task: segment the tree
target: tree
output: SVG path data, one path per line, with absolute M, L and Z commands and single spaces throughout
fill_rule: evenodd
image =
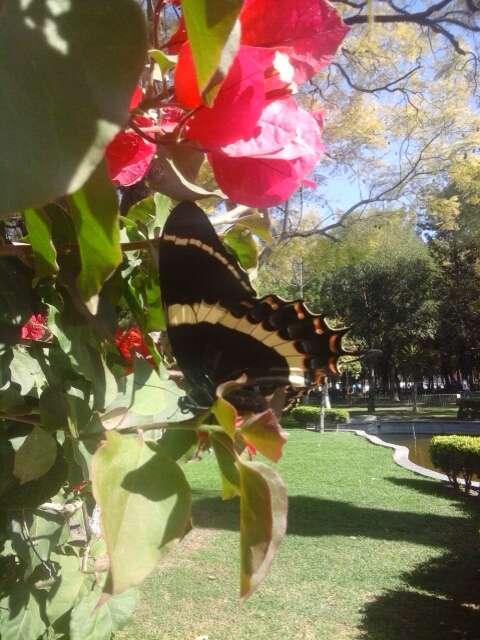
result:
M 455 165 L 450 174 L 450 183 L 448 187 L 429 197 L 427 203 L 427 213 L 424 227 L 430 235 L 429 247 L 436 266 L 434 285 L 440 302 L 439 313 L 438 344 L 441 356 L 443 374 L 448 383 L 459 385 L 465 379 L 471 388 L 474 383 L 475 357 L 480 345 L 479 323 L 480 299 L 479 269 L 480 251 L 480 228 L 477 218 L 477 211 L 480 194 L 480 161 L 476 158 L 471 158 Z
M 361 221 L 352 220 L 345 230 L 337 231 L 334 244 L 325 238 L 310 241 L 304 249 L 305 270 L 311 275 L 305 298 L 316 310 L 321 310 L 335 322 L 352 328 L 349 335 L 353 341 L 368 349 L 382 351 L 382 356 L 375 364 L 382 386 L 396 395 L 398 388 L 398 374 L 406 369 L 405 350 L 415 347 L 423 352 L 436 335 L 437 299 L 432 295 L 433 265 L 426 245 L 416 234 L 414 220 L 403 212 L 397 212 L 385 218 L 373 214 Z M 271 286 L 275 279 L 275 273 L 288 274 L 289 256 L 283 269 L 282 263 L 292 244 L 287 243 L 285 249 L 281 246 L 273 251 L 260 271 L 259 280 Z M 293 281 L 288 292 L 293 289 Z
M 449 169 L 466 154 L 476 153 L 478 146 L 479 125 L 476 98 L 478 62 L 478 8 L 475 3 L 452 1 L 435 3 L 425 2 L 415 3 L 415 11 L 409 2 L 337 2 L 351 30 L 332 65 L 311 80 L 304 102 L 325 110 L 327 154 L 315 171 L 316 190 L 303 189 L 302 197 L 291 200 L 288 207 L 278 207 L 273 217 L 278 221 L 273 230 L 274 237 L 280 241 L 288 236 L 330 236 L 335 228 L 375 207 L 378 212 L 386 215 L 400 205 L 412 210 L 420 208 L 422 191 L 435 179 L 446 185 Z M 339 184 L 339 188 L 352 192 L 348 202 L 344 196 L 339 203 L 332 200 L 332 180 Z M 308 226 L 301 223 L 305 213 L 314 209 L 317 214 Z

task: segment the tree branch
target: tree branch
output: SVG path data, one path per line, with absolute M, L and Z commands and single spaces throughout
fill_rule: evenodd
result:
M 412 164 L 409 170 L 404 174 L 393 184 L 376 194 L 360 200 L 347 209 L 335 222 L 325 226 L 317 226 L 305 231 L 298 231 L 288 234 L 288 239 L 296 237 L 301 238 L 306 238 L 320 235 L 332 239 L 328 232 L 344 226 L 345 221 L 356 211 L 373 203 L 385 201 L 388 195 L 395 191 L 404 184 L 414 175 L 420 175 L 423 173 L 417 171 L 424 158 L 424 155 L 427 150 L 439 136 L 441 134 L 436 134 L 421 149 L 416 159 Z M 280 240 L 286 240 L 287 238 L 283 238 Z
M 410 77 L 420 69 L 423 67 L 420 64 L 398 78 L 389 82 L 382 86 L 370 89 L 366 87 L 362 87 L 356 84 L 350 77 L 345 69 L 340 63 L 332 62 L 331 65 L 338 69 L 350 87 L 357 91 L 374 94 L 378 92 L 385 91 L 392 93 L 397 91 L 406 93 L 407 89 L 400 87 L 395 87 L 393 86 Z

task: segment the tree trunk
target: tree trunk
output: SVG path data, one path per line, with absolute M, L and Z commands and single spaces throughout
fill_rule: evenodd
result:
M 375 405 L 375 390 L 376 384 L 375 369 L 371 365 L 369 373 L 369 382 L 368 405 L 367 411 L 371 414 L 375 413 L 376 408 Z
M 328 388 L 328 380 L 329 379 L 325 378 L 321 386 L 322 394 L 322 407 L 326 408 L 327 409 L 331 409 L 331 405 Z
M 417 405 L 417 382 L 415 378 L 414 377 L 413 384 L 413 391 L 412 398 L 413 406 L 412 410 L 413 414 L 417 414 L 418 410 Z

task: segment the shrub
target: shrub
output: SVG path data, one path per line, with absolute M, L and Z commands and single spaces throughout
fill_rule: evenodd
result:
M 297 419 L 294 418 L 291 414 L 283 416 L 282 417 L 280 421 L 281 425 L 284 429 L 292 429 L 299 428 L 302 426 Z
M 476 419 L 480 419 L 480 398 L 462 398 L 457 401 L 458 411 L 457 415 L 458 419 L 469 420 Z
M 430 453 L 434 466 L 444 472 L 448 477 L 453 486 L 458 487 L 458 477 L 462 476 L 465 481 L 465 491 L 469 492 L 471 484 L 473 474 L 480 475 L 480 437 L 470 436 L 451 435 L 449 436 L 435 436 L 432 440 L 430 446 Z
M 321 407 L 317 406 L 300 406 L 294 408 L 289 415 L 297 422 L 305 426 L 312 424 L 320 424 Z M 337 424 L 340 423 L 346 423 L 349 419 L 349 412 L 344 409 L 325 409 L 325 422 Z

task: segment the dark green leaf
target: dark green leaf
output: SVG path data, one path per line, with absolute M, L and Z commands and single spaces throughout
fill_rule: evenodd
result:
M 77 280 L 77 285 L 83 300 L 90 304 L 90 309 L 96 314 L 96 306 L 93 301 L 100 291 L 105 280 L 111 275 L 122 260 L 119 225 L 118 200 L 112 184 L 106 174 L 105 166 L 102 164 L 97 168 L 83 188 L 71 195 L 68 199 L 76 231 L 82 267 Z
M 15 455 L 14 466 L 14 476 L 19 480 L 21 485 L 44 476 L 52 467 L 55 461 L 57 454 L 57 443 L 45 430 L 39 427 L 35 427 Z
M 24 217 L 30 242 L 32 246 L 35 270 L 35 274 L 37 279 L 54 275 L 58 272 L 59 268 L 57 261 L 57 253 L 54 245 L 52 241 L 51 221 L 47 213 L 43 210 L 31 209 L 24 210 Z
M 244 0 L 182 0 L 182 8 L 196 71 L 197 83 L 206 103 L 211 104 L 228 69 L 238 49 L 240 37 L 240 30 L 237 20 Z
M 21 485 L 17 482 L 10 486 L 0 497 L 0 510 L 5 509 L 29 509 L 34 508 L 57 494 L 67 477 L 68 470 L 61 447 L 57 447 L 57 456 L 54 464 L 47 473 L 37 480 L 34 480 Z
M 141 437 L 122 436 L 115 432 L 108 432 L 106 442 L 95 454 L 92 467 L 93 492 L 101 510 L 102 531 L 106 542 L 110 561 L 111 578 L 108 589 L 113 593 L 118 594 L 140 583 L 155 568 L 164 546 L 184 535 L 190 515 L 190 492 L 188 484 L 180 468 L 169 458 L 153 451 Z
M 79 189 L 101 160 L 106 145 L 127 120 L 129 99 L 143 67 L 146 50 L 145 22 L 138 4 L 133 0 L 117 0 L 113 2 L 51 0 L 35 2 L 20 0 L 3 0 L 1 4 L 0 37 L 2 52 L 0 63 L 0 85 L 2 89 L 0 100 L 0 146 L 3 152 L 0 167 L 0 213 L 8 213 L 43 204 L 65 194 Z
M 287 516 L 287 496 L 284 483 L 276 471 L 262 463 L 239 461 L 238 465 L 240 473 L 241 494 L 240 501 L 240 534 L 241 556 L 241 597 L 247 597 L 252 594 L 267 574 L 274 556 L 282 540 L 286 530 Z
M 197 444 L 197 432 L 194 430 L 180 430 L 170 429 L 172 430 L 167 430 L 158 442 L 156 449 L 158 452 L 176 461 L 180 460 L 183 457 Z

